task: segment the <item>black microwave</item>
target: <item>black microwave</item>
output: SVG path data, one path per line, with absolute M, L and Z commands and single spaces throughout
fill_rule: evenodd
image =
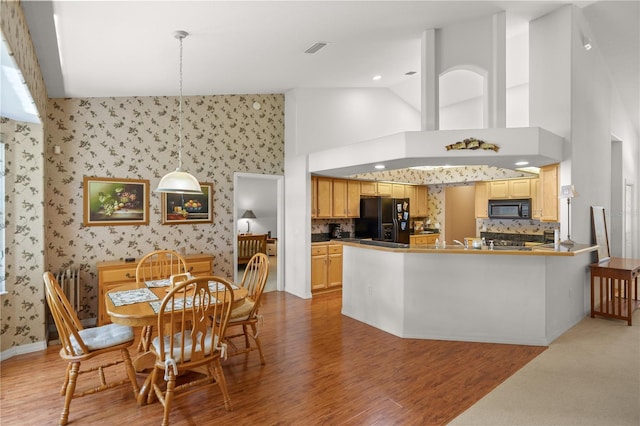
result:
M 488 214 L 489 218 L 504 219 L 531 219 L 531 199 L 501 199 L 497 200 L 488 200 Z

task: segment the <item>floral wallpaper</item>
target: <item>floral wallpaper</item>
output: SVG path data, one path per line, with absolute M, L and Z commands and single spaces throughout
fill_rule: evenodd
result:
M 41 116 L 43 116 L 46 109 L 47 97 L 46 89 L 43 77 L 38 62 L 29 32 L 25 16 L 19 1 L 12 0 L 0 0 L 0 27 L 2 31 L 2 37 L 8 47 L 10 52 L 19 68 L 28 90 L 32 97 Z
M 44 271 L 43 208 L 42 196 L 44 192 L 42 146 L 43 134 L 42 125 L 14 121 L 0 117 L 0 124 L 2 131 L 2 140 L 5 144 L 5 188 L 4 192 L 5 204 L 5 221 L 3 225 L 5 233 L 5 282 L 7 294 L 3 295 L 0 322 L 0 333 L 3 351 L 15 346 L 39 342 L 43 342 L 45 336 L 44 321 L 44 290 L 42 276 Z
M 48 132 L 46 136 L 46 251 L 49 269 L 56 271 L 62 268 L 79 267 L 83 285 L 81 318 L 97 317 L 97 262 L 141 256 L 156 249 L 183 249 L 187 254 L 206 253 L 215 255 L 214 274 L 233 278 L 233 173 L 240 172 L 280 175 L 284 173 L 284 95 L 230 95 L 226 96 L 197 96 L 183 97 L 183 169 L 194 175 L 199 181 L 213 183 L 213 224 L 185 224 L 161 225 L 161 195 L 153 192 L 162 176 L 178 166 L 178 97 L 91 98 L 81 99 L 50 99 L 46 120 Z M 149 179 L 151 191 L 149 226 L 83 226 L 83 176 Z M 256 111 L 251 105 L 257 101 L 263 106 Z M 53 153 L 56 146 L 60 147 L 61 154 Z
M 45 337 L 44 298 L 42 275 L 44 270 L 43 205 L 43 126 L 39 124 L 23 123 L 0 118 L 0 130 L 5 147 L 5 167 L 2 171 L 5 175 L 5 221 L 4 225 L 6 249 L 4 254 L 6 294 L 0 295 L 0 349 L 2 356 L 13 353 L 18 346 L 43 343 Z M 25 17 L 19 2 L 2 0 L 0 4 L 0 27 L 3 41 L 19 68 L 41 118 L 45 115 L 47 100 L 46 89 L 29 33 Z

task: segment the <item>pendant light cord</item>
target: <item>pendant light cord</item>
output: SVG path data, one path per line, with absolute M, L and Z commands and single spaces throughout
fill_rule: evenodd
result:
M 178 159 L 179 161 L 178 170 L 182 170 L 182 107 L 183 85 L 183 38 L 187 35 L 179 35 L 180 44 L 180 48 L 179 79 L 179 138 L 179 146 Z

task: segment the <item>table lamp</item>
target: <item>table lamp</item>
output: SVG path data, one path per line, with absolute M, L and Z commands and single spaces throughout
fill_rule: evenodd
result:
M 256 217 L 253 211 L 251 210 L 247 210 L 243 213 L 242 218 L 245 219 L 255 219 Z M 251 221 L 247 220 L 247 229 L 246 233 L 248 234 L 250 231 L 250 222 Z

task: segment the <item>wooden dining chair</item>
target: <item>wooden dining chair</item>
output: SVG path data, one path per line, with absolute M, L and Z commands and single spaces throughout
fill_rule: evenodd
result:
M 182 274 L 188 274 L 187 264 L 184 258 L 178 252 L 171 250 L 158 250 L 149 253 L 142 257 L 138 263 L 136 269 L 136 282 L 142 285 L 147 281 L 164 279 L 168 279 L 175 275 Z M 153 326 L 145 326 L 142 328 L 140 341 L 138 345 L 138 350 L 144 352 L 148 351 L 153 331 Z
M 231 411 L 232 407 L 220 359 L 226 355 L 226 345 L 223 341 L 234 297 L 231 283 L 221 277 L 203 276 L 180 282 L 166 295 L 158 309 L 158 336 L 153 339 L 150 347 L 156 358 L 154 369 L 151 377 L 151 389 L 147 402 L 151 403 L 157 398 L 164 407 L 164 415 L 162 425 L 168 425 L 170 412 L 174 398 L 178 395 L 187 395 L 203 388 L 218 385 L 222 393 L 226 410 Z M 211 318 L 218 319 L 211 322 Z
M 235 327 L 241 328 L 234 334 L 227 334 L 226 340 L 231 348 L 228 355 L 232 356 L 250 352 L 254 350 L 258 350 L 262 366 L 266 364 L 263 354 L 259 337 L 258 324 L 262 318 L 258 313 L 261 297 L 268 278 L 269 270 L 269 260 L 267 255 L 263 253 L 256 253 L 249 261 L 243 275 L 241 286 L 247 289 L 248 293 L 247 296 L 241 305 L 233 309 L 229 321 L 228 328 Z M 231 339 L 244 337 L 244 348 L 239 348 Z M 251 344 L 250 339 L 254 341 L 255 347 Z
M 68 362 L 65 377 L 60 393 L 65 396 L 64 406 L 58 425 L 66 425 L 69 417 L 70 404 L 72 399 L 100 392 L 117 386 L 131 384 L 135 398 L 138 394 L 139 388 L 128 349 L 133 344 L 135 337 L 132 327 L 115 324 L 110 324 L 98 327 L 84 329 L 76 313 L 72 308 L 61 287 L 51 272 L 45 272 L 43 276 L 47 302 L 58 332 L 61 345 L 60 357 Z M 100 382 L 98 387 L 92 382 L 91 387 L 87 386 L 86 390 L 76 392 L 77 381 L 82 373 L 96 372 Z M 108 382 L 104 373 L 105 369 L 123 363 L 127 374 L 127 379 Z M 109 359 L 104 361 L 101 365 L 81 370 L 81 362 L 103 355 L 109 355 Z M 114 361 L 112 352 L 120 352 L 120 359 Z

